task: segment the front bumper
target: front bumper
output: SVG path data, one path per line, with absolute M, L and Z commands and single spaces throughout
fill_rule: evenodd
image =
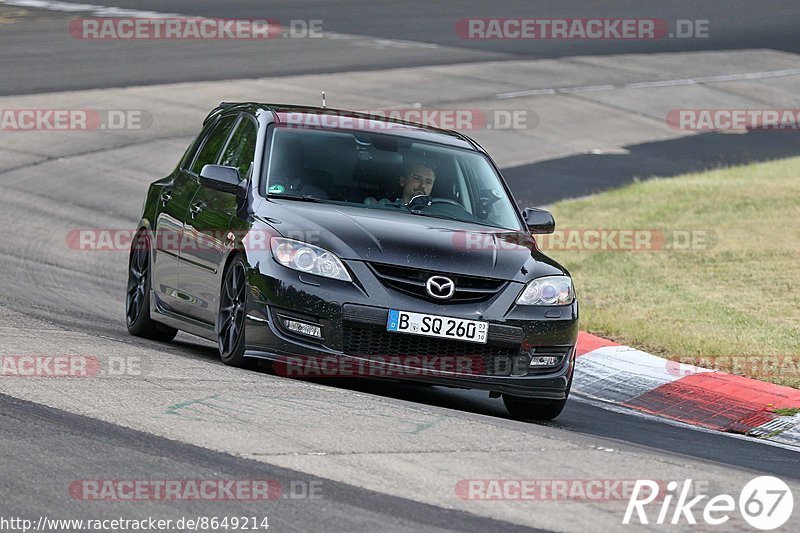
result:
M 484 390 L 531 398 L 562 399 L 566 397 L 575 362 L 575 347 L 578 330 L 578 303 L 557 307 L 526 307 L 513 304 L 524 284 L 511 282 L 504 290 L 484 301 L 469 303 L 435 303 L 397 291 L 383 285 L 362 262 L 346 262 L 358 281 L 349 283 L 301 274 L 271 262 L 249 272 L 250 288 L 246 328 L 247 356 L 263 358 L 284 363 L 288 375 L 303 376 L 303 372 L 290 372 L 299 368 L 319 370 L 305 375 L 340 377 L 355 376 L 381 379 L 410 380 L 445 386 Z M 485 345 L 388 332 L 386 327 L 389 308 L 490 322 L 488 341 Z M 320 325 L 323 339 L 316 339 L 285 329 L 284 318 Z M 557 365 L 541 369 L 528 369 L 531 353 L 563 353 Z

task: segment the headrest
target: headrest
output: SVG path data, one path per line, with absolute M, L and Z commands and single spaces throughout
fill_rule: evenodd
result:
M 403 164 L 403 158 L 401 154 L 397 152 L 376 151 L 360 152 L 354 171 L 354 181 L 361 183 L 384 183 L 393 181 L 401 175 Z

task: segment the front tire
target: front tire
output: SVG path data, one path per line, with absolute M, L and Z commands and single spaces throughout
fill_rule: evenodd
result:
M 176 335 L 178 330 L 156 322 L 150 317 L 150 294 L 151 282 L 150 241 L 148 235 L 144 232 L 140 232 L 135 237 L 132 244 L 129 260 L 129 271 L 126 296 L 126 321 L 128 332 L 132 335 L 153 340 L 165 342 L 171 341 Z
M 218 347 L 221 359 L 226 365 L 243 368 L 255 368 L 255 360 L 244 356 L 245 346 L 245 332 L 244 328 L 247 291 L 246 270 L 244 261 L 238 255 L 230 263 L 224 273 L 219 299 L 220 305 L 217 317 L 217 331 Z
M 574 373 L 574 365 L 567 386 L 565 398 L 561 400 L 550 400 L 526 398 L 503 394 L 503 401 L 506 408 L 513 418 L 520 420 L 528 420 L 543 421 L 552 420 L 559 416 L 563 410 L 567 402 L 571 388 L 572 381 Z
M 513 418 L 520 420 L 552 420 L 559 416 L 566 404 L 567 399 L 559 400 L 538 400 L 525 398 L 503 394 L 503 401 L 506 408 Z

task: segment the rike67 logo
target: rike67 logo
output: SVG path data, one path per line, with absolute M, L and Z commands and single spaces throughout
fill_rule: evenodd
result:
M 651 480 L 637 480 L 630 498 L 622 523 L 630 525 L 632 518 L 642 524 L 683 524 L 696 525 L 699 517 L 705 524 L 716 526 L 723 525 L 729 521 L 738 504 L 738 512 L 751 527 L 760 530 L 774 530 L 784 525 L 792 515 L 793 507 L 793 497 L 790 487 L 780 479 L 770 476 L 760 476 L 749 481 L 743 488 L 737 500 L 732 495 L 722 494 L 710 498 L 705 494 L 693 495 L 692 479 L 686 479 L 680 487 L 677 481 L 672 481 L 667 484 L 665 493 L 661 493 L 660 489 L 663 485 Z M 656 504 L 646 509 L 651 502 Z

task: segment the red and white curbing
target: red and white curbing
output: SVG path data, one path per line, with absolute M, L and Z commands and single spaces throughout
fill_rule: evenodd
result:
M 727 432 L 744 434 L 792 445 L 800 446 L 800 416 L 778 416 L 773 409 L 800 407 L 800 390 L 748 378 L 675 362 L 583 332 L 580 332 L 578 342 L 576 373 L 573 382 L 573 391 L 587 397 L 702 427 Z

